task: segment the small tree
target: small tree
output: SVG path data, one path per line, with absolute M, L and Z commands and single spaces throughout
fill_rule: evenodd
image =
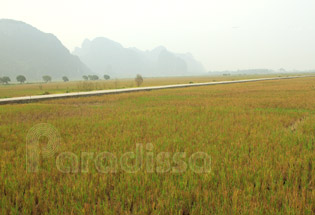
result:
M 48 83 L 49 81 L 50 83 L 52 79 L 51 76 L 46 75 L 42 77 L 44 82 Z
M 139 87 L 143 82 L 143 77 L 139 74 L 138 73 L 135 79 L 136 85 Z
M 96 75 L 90 75 L 88 76 L 89 80 L 99 80 L 99 77 Z
M 21 75 L 18 75 L 16 78 L 17 81 L 21 83 L 21 84 L 25 82 L 26 80 L 25 76 Z
M 105 80 L 109 80 L 110 78 L 110 76 L 106 74 L 105 73 L 104 78 Z
M 3 80 L 1 76 L 0 79 L 0 84 L 3 84 Z
M 93 75 L 93 80 L 99 80 L 99 77 L 97 75 Z
M 7 83 L 11 81 L 11 80 L 8 76 L 4 76 L 3 78 L 2 76 L 2 82 L 6 84 L 9 84 Z
M 82 77 L 86 82 L 88 80 L 88 76 L 84 75 Z
M 67 76 L 63 76 L 62 78 L 64 82 L 68 82 L 69 80 Z

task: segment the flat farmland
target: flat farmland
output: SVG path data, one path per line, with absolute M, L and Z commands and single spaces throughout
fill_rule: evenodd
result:
M 60 99 L 28 104 L 0 105 L 0 214 L 8 214 L 180 214 L 315 214 L 315 78 L 296 79 L 164 90 L 78 98 Z M 198 153 L 205 156 L 198 159 L 191 159 Z M 125 164 L 123 159 L 132 154 L 129 158 Z
M 45 83 L 37 82 L 33 83 L 19 84 L 15 83 L 6 85 L 7 84 L 0 84 L 0 98 L 6 98 L 39 95 L 56 94 L 76 92 L 93 91 L 97 90 L 116 89 L 131 88 L 136 87 L 135 79 L 112 79 L 110 80 L 84 81 L 56 82 L 51 82 Z M 248 75 L 226 76 L 205 76 L 185 77 L 149 78 L 144 78 L 144 81 L 141 87 L 156 86 L 178 84 L 201 83 L 205 82 L 228 81 L 246 79 L 252 79 L 274 77 L 276 76 L 272 74 L 270 75 Z M 278 77 L 287 77 L 289 74 L 278 74 Z M 290 74 L 293 76 L 295 74 Z

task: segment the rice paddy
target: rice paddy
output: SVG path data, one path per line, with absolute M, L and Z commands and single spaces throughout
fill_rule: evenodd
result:
M 7 214 L 315 214 L 315 78 L 295 79 L 165 90 L 79 98 L 61 99 L 28 104 L 0 105 L 0 214 Z M 38 155 L 30 154 L 28 146 L 34 127 L 46 133 L 46 137 L 38 137 Z M 128 152 L 136 154 L 139 148 L 142 152 L 140 165 L 132 157 L 126 164 L 122 160 Z M 193 168 L 191 164 L 191 157 L 199 152 L 209 156 L 210 160 L 197 159 Z M 0 93 L 2 97 L 21 95 L 19 90 L 10 92 Z M 52 132 L 56 139 L 56 148 L 48 148 Z M 29 168 L 30 155 L 35 155 L 35 169 Z M 126 167 L 138 167 L 132 171 Z M 196 171 L 203 167 L 208 167 L 203 171 Z

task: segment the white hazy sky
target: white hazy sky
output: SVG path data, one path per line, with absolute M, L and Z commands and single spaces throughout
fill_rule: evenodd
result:
M 207 70 L 222 70 L 229 69 L 233 70 L 250 68 L 291 69 L 315 69 L 315 0 L 0 0 L 0 18 L 6 18 L 20 20 L 32 25 L 42 31 L 55 34 L 70 51 L 80 45 L 85 38 L 92 39 L 99 36 L 103 36 L 118 42 L 125 47 L 136 47 L 143 50 L 152 49 L 157 46 L 162 45 L 175 52 L 191 52 L 196 58 L 202 62 Z

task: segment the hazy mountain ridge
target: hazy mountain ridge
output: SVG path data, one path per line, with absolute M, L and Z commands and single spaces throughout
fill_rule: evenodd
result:
M 50 33 L 45 33 L 30 25 L 24 22 L 6 19 L 0 19 L 0 77 L 5 76 L 9 76 L 13 82 L 17 75 L 24 75 L 28 81 L 40 81 L 44 75 L 49 75 L 55 80 L 61 80 L 62 76 L 68 76 L 71 80 L 82 79 L 82 75 L 96 74 L 100 76 L 107 74 L 117 78 L 129 77 L 133 77 L 137 74 L 154 77 L 165 76 L 200 75 L 206 72 L 201 63 L 195 60 L 191 54 L 174 54 L 161 45 L 152 50 L 143 51 L 136 48 L 125 48 L 118 43 L 103 37 L 98 37 L 93 40 L 84 40 L 81 47 L 74 50 L 73 54 L 68 50 L 56 36 Z
M 194 75 L 199 75 L 205 73 L 205 70 L 201 63 L 195 60 L 191 54 L 178 54 L 170 52 L 165 47 L 160 46 L 152 50 L 142 51 L 134 47 L 132 48 L 124 48 L 121 44 L 103 37 L 98 37 L 91 41 L 86 39 L 82 44 L 81 48 L 77 47 L 72 54 L 79 56 L 82 61 L 95 73 L 99 75 L 108 74 L 115 77 L 133 77 L 138 73 L 146 76 L 150 76 L 154 77 L 159 76 L 171 76 Z
M 30 25 L 20 21 L 1 19 L 0 22 L 0 76 L 8 76 L 14 80 L 17 75 L 22 75 L 26 76 L 27 80 L 41 80 L 43 75 L 49 75 L 54 79 L 60 80 L 62 76 L 67 76 L 71 79 L 81 79 L 82 75 L 90 72 L 90 70 L 82 63 L 78 57 L 71 54 L 68 49 L 64 47 L 57 37 L 52 34 L 43 32 Z
M 252 69 L 234 70 L 216 71 L 209 71 L 208 74 L 209 75 L 215 76 L 220 75 L 218 76 L 225 75 L 264 75 L 277 74 L 281 74 L 300 73 L 314 73 L 315 71 L 315 70 L 286 70 L 282 68 L 281 68 L 277 70 L 267 69 Z

